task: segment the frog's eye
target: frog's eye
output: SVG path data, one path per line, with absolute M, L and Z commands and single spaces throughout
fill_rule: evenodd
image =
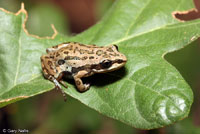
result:
M 58 64 L 61 65 L 65 63 L 65 60 L 61 59 L 59 61 L 58 59 Z
M 113 46 L 115 47 L 118 52 L 118 46 L 114 44 Z
M 104 69 L 107 68 L 111 67 L 112 63 L 112 61 L 108 60 L 104 60 L 104 61 L 100 63 L 102 69 L 103 67 Z

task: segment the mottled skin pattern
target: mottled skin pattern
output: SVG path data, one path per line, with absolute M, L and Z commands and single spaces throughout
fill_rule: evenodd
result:
M 41 60 L 42 68 L 45 78 L 46 78 L 54 82 L 57 88 L 61 88 L 59 84 L 59 83 L 64 84 L 63 80 L 62 82 L 62 78 L 65 74 L 66 77 L 74 79 L 78 90 L 82 92 L 88 89 L 89 89 L 89 84 L 83 84 L 81 78 L 90 76 L 96 73 L 103 73 L 112 71 L 120 68 L 125 65 L 125 64 L 127 60 L 125 56 L 121 53 L 118 50 L 117 46 L 115 45 L 105 46 L 107 47 L 92 45 L 84 45 L 79 43 L 73 42 L 67 42 L 69 43 L 64 43 L 47 49 L 47 54 L 41 56 Z

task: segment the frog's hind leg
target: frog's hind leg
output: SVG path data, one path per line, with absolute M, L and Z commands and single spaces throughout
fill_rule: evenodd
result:
M 90 85 L 91 84 L 83 84 L 82 80 L 81 79 L 82 77 L 86 77 L 88 73 L 88 72 L 83 70 L 83 71 L 78 72 L 75 76 L 74 74 L 75 85 L 76 83 L 77 89 L 81 92 L 83 92 L 89 89 Z

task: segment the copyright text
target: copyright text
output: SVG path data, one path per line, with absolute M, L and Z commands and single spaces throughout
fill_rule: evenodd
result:
M 2 132 L 5 133 L 15 134 L 16 133 L 28 133 L 30 131 L 26 129 L 2 129 Z

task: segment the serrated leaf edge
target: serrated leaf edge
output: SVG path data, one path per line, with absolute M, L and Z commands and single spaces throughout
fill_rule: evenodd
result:
M 51 25 L 53 32 L 54 32 L 52 36 L 47 36 L 41 37 L 37 35 L 31 34 L 30 34 L 26 28 L 26 23 L 28 19 L 28 14 L 26 10 L 25 9 L 24 3 L 22 1 L 21 5 L 21 9 L 16 13 L 14 13 L 4 9 L 5 8 L 0 8 L 0 10 L 4 11 L 3 12 L 17 16 L 22 13 L 26 14 L 25 15 L 25 18 L 23 23 L 22 26 L 23 29 L 25 33 L 29 36 L 31 36 L 35 38 L 42 39 L 54 39 L 57 35 L 58 33 L 54 25 L 52 23 Z

